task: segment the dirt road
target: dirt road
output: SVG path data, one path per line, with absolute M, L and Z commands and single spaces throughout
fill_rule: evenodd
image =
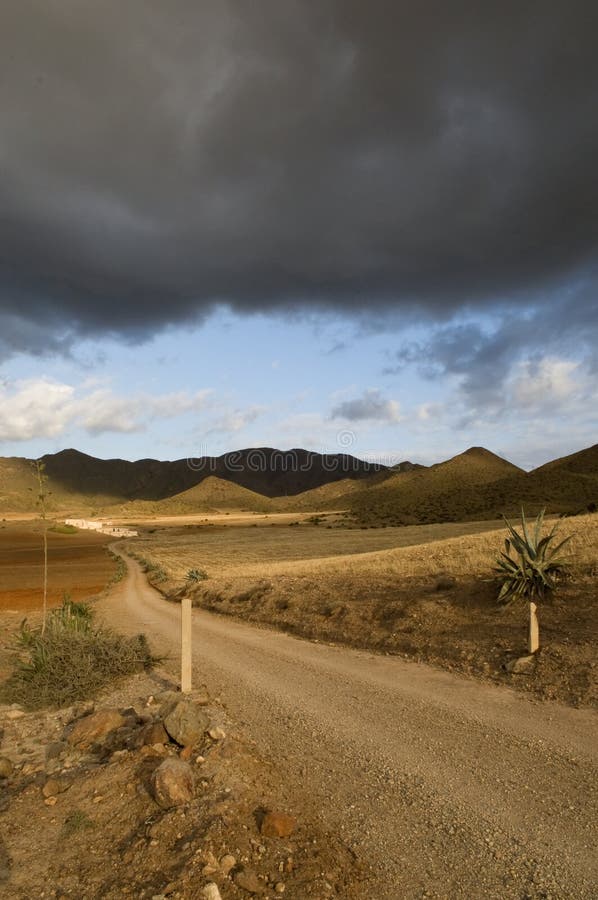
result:
M 312 806 L 328 827 L 341 833 L 370 871 L 370 881 L 362 896 L 382 900 L 421 898 L 546 898 L 594 898 L 598 896 L 597 835 L 597 718 L 593 712 L 531 701 L 516 693 L 398 659 L 308 642 L 194 610 L 195 677 L 223 699 L 231 714 L 286 773 L 290 796 Z M 180 610 L 149 587 L 137 563 L 127 558 L 128 576 L 105 601 L 106 616 L 121 630 L 144 630 L 159 650 L 170 655 L 176 668 Z

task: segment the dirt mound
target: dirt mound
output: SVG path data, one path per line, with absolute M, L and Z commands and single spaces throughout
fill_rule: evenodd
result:
M 183 696 L 168 689 L 164 675 L 132 678 L 117 691 L 103 697 L 96 711 L 89 703 L 52 713 L 25 714 L 14 708 L 0 708 L 0 720 L 4 733 L 0 758 L 0 775 L 4 786 L 0 811 L 0 894 L 20 900 L 34 896 L 120 899 L 127 895 L 146 898 L 161 896 L 191 900 L 214 896 L 224 899 L 249 896 L 242 887 L 252 885 L 258 895 L 359 897 L 359 868 L 353 855 L 338 836 L 326 832 L 306 814 L 300 799 L 288 797 L 280 774 L 237 729 L 220 706 L 201 691 L 185 702 L 212 724 L 193 746 L 182 748 L 165 732 L 166 711 Z M 75 739 L 80 732 L 93 732 L 93 742 L 78 743 Z M 285 824 L 282 839 L 272 826 L 263 828 L 264 821 Z M 205 893 L 208 884 L 217 886 L 219 893 Z

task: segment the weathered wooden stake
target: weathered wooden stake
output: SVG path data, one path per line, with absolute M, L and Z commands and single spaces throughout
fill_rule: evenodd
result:
M 530 615 L 529 620 L 529 630 L 528 649 L 530 654 L 535 653 L 539 648 L 539 627 L 536 603 L 530 602 L 529 607 L 530 607 L 529 611 Z
M 191 597 L 183 597 L 181 601 L 181 692 L 187 693 L 192 690 L 192 604 Z

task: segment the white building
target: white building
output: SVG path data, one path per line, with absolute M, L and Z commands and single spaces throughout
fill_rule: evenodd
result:
M 91 530 L 105 534 L 108 534 L 117 537 L 128 537 L 139 536 L 136 530 L 118 526 L 114 526 L 111 522 L 107 521 L 79 519 L 66 519 L 64 524 L 70 525 L 83 530 Z

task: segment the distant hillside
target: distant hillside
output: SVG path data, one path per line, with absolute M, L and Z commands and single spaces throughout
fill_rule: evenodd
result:
M 553 462 L 527 473 L 483 448 L 474 448 L 448 461 L 421 472 L 404 473 L 389 479 L 378 488 L 359 491 L 353 495 L 350 507 L 357 520 L 363 523 L 404 524 L 496 518 L 504 514 L 510 516 L 517 515 L 522 505 L 531 515 L 545 507 L 549 512 L 570 513 L 585 510 L 589 505 L 598 501 L 598 453 L 595 447 Z
M 534 470 L 535 474 L 548 473 L 565 472 L 582 475 L 588 475 L 594 478 L 598 473 L 598 444 L 595 445 L 567 456 L 553 460 Z
M 136 500 L 161 501 L 184 493 L 211 478 L 220 479 L 269 498 L 293 496 L 348 477 L 359 480 L 385 470 L 384 466 L 366 462 L 345 454 L 320 454 L 298 449 L 283 451 L 270 448 L 254 448 L 226 454 L 219 457 L 204 457 L 190 461 L 186 459 L 164 462 L 152 459 L 145 459 L 132 462 L 119 459 L 102 460 L 71 449 L 43 457 L 49 481 L 49 506 L 54 509 L 77 508 L 102 508 Z M 17 458 L 0 459 L 0 510 L 28 511 L 35 508 L 34 481 L 29 460 Z M 207 502 L 202 494 L 198 502 Z
M 210 512 L 225 510 L 241 510 L 261 512 L 266 512 L 270 510 L 272 501 L 262 495 L 236 484 L 214 476 L 209 476 L 199 484 L 183 492 L 156 504 L 163 513 L 181 514 L 203 510 Z
M 34 510 L 36 505 L 33 491 L 35 484 L 31 465 L 28 460 L 17 457 L 0 458 L 0 511 L 16 511 L 29 512 Z
M 278 512 L 289 511 L 289 512 L 334 510 L 347 508 L 350 502 L 350 498 L 354 491 L 363 489 L 363 485 L 369 483 L 369 480 L 360 480 L 344 479 L 334 483 L 321 486 L 292 497 L 283 497 L 275 498 L 271 501 L 273 510 Z
M 497 518 L 503 514 L 516 515 L 523 503 L 530 514 L 545 506 L 550 512 L 571 513 L 582 511 L 598 501 L 598 444 L 572 455 L 552 461 L 528 473 L 484 448 L 474 447 L 442 463 L 427 467 L 405 462 L 391 468 L 367 463 L 345 455 L 321 455 L 303 450 L 279 451 L 267 448 L 240 451 L 215 458 L 162 462 L 151 459 L 130 462 L 118 459 L 100 460 L 71 449 L 44 457 L 48 476 L 49 510 L 92 513 L 118 510 L 139 514 L 184 514 L 217 510 L 290 511 L 348 510 L 361 524 L 410 524 Z M 0 511 L 25 512 L 36 510 L 37 489 L 30 461 L 23 458 L 0 458 Z
M 502 479 L 525 474 L 517 466 L 483 448 L 474 447 L 444 462 L 428 467 L 411 468 L 392 476 L 379 485 L 355 492 L 351 498 L 350 509 L 359 521 L 393 524 L 415 524 L 419 522 L 454 521 L 467 517 L 471 506 L 476 506 L 481 487 Z

